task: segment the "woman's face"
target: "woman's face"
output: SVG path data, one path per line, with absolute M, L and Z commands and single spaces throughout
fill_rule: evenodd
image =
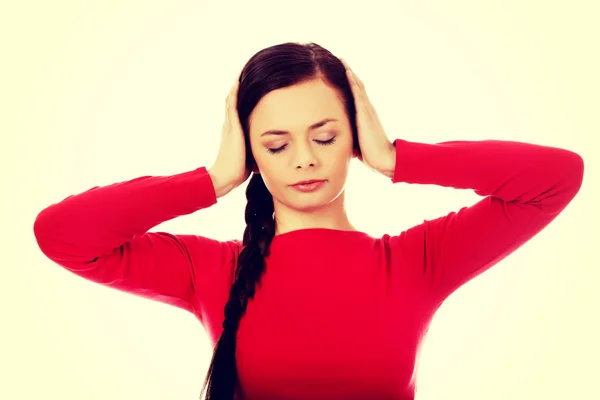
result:
M 260 173 L 266 186 L 273 196 L 277 213 L 278 203 L 297 210 L 310 211 L 331 203 L 340 195 L 344 188 L 350 162 L 353 157 L 353 141 L 351 128 L 343 103 L 335 89 L 327 85 L 320 79 L 317 79 L 270 92 L 260 100 L 250 116 L 250 141 L 253 155 Z M 312 179 L 327 180 L 318 191 L 304 193 L 290 186 L 299 181 Z M 280 131 L 277 133 L 269 133 L 269 131 Z

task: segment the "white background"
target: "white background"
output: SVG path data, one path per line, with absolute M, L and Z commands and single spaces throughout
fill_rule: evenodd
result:
M 1 7 L 0 133 L 2 146 L 0 302 L 2 321 L 0 348 L 0 399 L 197 399 L 212 353 L 202 325 L 189 313 L 87 282 L 46 259 L 38 249 L 32 231 L 37 212 L 71 194 L 144 175 L 169 175 L 211 165 L 216 157 L 224 114 L 224 99 L 246 60 L 262 48 L 286 41 L 314 41 L 347 60 L 364 83 L 389 137 L 431 143 L 452 140 L 515 140 L 567 148 L 583 156 L 586 168 L 583 186 L 576 198 L 553 223 L 518 251 L 450 296 L 435 318 L 422 349 L 418 374 L 418 400 L 475 399 L 600 399 L 597 383 L 600 353 L 598 319 L 598 201 L 599 109 L 598 11 L 595 2 L 393 1 L 370 0 L 363 3 L 335 1 L 116 1 L 19 1 Z M 347 210 L 354 226 L 373 235 L 396 234 L 413 225 L 474 203 L 481 198 L 470 191 L 419 185 L 392 184 L 354 160 L 347 186 Z M 242 237 L 245 184 L 220 200 L 216 206 L 165 223 L 151 229 L 208 236 L 221 240 Z

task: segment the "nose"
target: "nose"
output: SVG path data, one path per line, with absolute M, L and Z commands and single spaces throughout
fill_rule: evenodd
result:
M 310 145 L 300 144 L 296 146 L 293 157 L 295 165 L 297 165 L 297 168 L 305 168 L 316 165 L 317 159 L 315 153 Z

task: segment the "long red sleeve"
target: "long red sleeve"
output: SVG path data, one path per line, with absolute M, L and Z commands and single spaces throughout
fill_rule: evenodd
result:
M 232 257 L 225 247 L 229 244 L 207 238 L 191 235 L 178 235 L 162 232 L 146 232 L 153 227 L 179 216 L 186 215 L 215 204 L 216 198 L 213 183 L 206 169 L 203 167 L 171 176 L 146 176 L 102 187 L 94 187 L 82 193 L 71 196 L 39 212 L 34 224 L 34 231 L 39 247 L 47 257 L 69 270 L 87 279 L 121 290 L 177 306 L 190 311 L 194 308 L 196 277 L 203 265 L 208 269 L 222 264 Z M 196 250 L 192 255 L 189 251 L 190 247 Z
M 478 195 L 488 196 L 471 206 L 416 226 L 391 239 L 390 246 L 400 245 L 417 270 L 412 271 L 413 277 L 424 284 L 438 300 L 442 300 L 461 285 L 495 264 L 517 249 L 549 224 L 567 205 L 581 188 L 584 168 L 583 160 L 578 154 L 564 149 L 518 142 L 490 140 L 480 141 L 453 141 L 434 144 L 427 144 L 396 140 L 396 168 L 392 181 L 435 185 L 460 189 L 473 189 Z

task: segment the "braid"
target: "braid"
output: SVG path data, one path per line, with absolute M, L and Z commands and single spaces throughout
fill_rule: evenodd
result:
M 248 300 L 254 297 L 256 285 L 265 270 L 265 259 L 269 254 L 269 248 L 275 233 L 275 222 L 273 218 L 274 209 L 272 196 L 266 187 L 260 174 L 254 174 L 249 183 L 246 190 L 247 203 L 245 213 L 246 229 L 244 230 L 242 250 L 239 254 L 234 283 L 231 287 L 229 297 L 224 309 L 223 332 L 217 343 L 202 392 L 208 386 L 205 400 L 233 400 L 237 382 L 237 371 L 235 355 L 236 351 L 236 336 L 240 321 L 246 310 Z

